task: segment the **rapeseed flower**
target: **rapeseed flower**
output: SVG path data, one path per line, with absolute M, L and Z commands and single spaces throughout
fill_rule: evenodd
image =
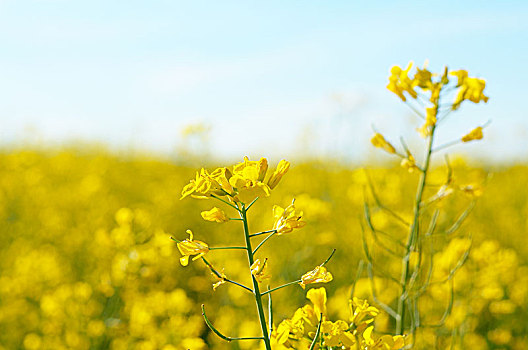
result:
M 321 330 L 324 334 L 324 346 L 337 347 L 335 346 L 344 347 L 350 347 L 356 343 L 354 335 L 349 330 L 348 324 L 345 321 L 339 320 L 335 322 L 330 321 L 326 321 L 322 322 L 321 326 Z
M 367 326 L 374 321 L 374 318 L 379 314 L 379 310 L 372 306 L 370 306 L 366 300 L 362 300 L 354 296 L 353 299 L 349 301 L 349 306 L 351 310 L 350 322 L 353 323 L 358 331 L 361 332 L 366 329 Z
M 437 107 L 426 108 L 426 118 L 425 123 L 422 127 L 418 129 L 419 132 L 424 138 L 430 136 L 432 132 L 433 127 L 436 125 L 437 121 L 437 111 L 438 111 Z
M 266 280 L 272 277 L 266 273 L 267 267 L 267 259 L 268 261 L 267 257 L 262 263 L 260 259 L 256 259 L 250 268 L 251 272 L 251 273 L 259 283 L 261 283 L 265 280 Z
M 306 273 L 301 277 L 301 282 L 299 283 L 303 289 L 304 289 L 307 284 L 318 283 L 327 283 L 332 281 L 333 277 L 331 273 L 327 271 L 324 266 L 316 266 L 313 270 Z
M 412 98 L 417 98 L 417 93 L 414 89 L 416 84 L 413 80 L 409 78 L 408 74 L 413 65 L 411 61 L 405 70 L 403 70 L 397 66 L 393 66 L 391 69 L 391 75 L 389 78 L 389 83 L 386 88 L 388 89 L 400 97 L 404 101 L 406 101 L 406 98 L 403 92 L 407 92 Z
M 400 164 L 404 169 L 407 169 L 409 173 L 411 173 L 415 171 L 417 169 L 419 169 L 417 165 L 416 164 L 414 156 L 412 155 L 410 151 L 407 150 L 407 157 L 403 158 Z
M 467 134 L 462 137 L 461 140 L 464 142 L 469 142 L 475 140 L 479 140 L 483 138 L 483 128 L 479 126 L 479 127 L 476 128 L 472 130 Z
M 197 255 L 191 260 L 194 261 L 205 255 L 209 250 L 208 245 L 204 242 L 196 240 L 193 240 L 193 234 L 191 230 L 185 231 L 189 234 L 190 238 L 177 243 L 178 249 L 183 256 L 179 259 L 182 266 L 187 266 L 189 261 L 189 257 L 193 255 Z
M 237 195 L 234 197 L 236 201 L 240 201 L 244 203 L 249 203 L 257 197 L 266 197 L 270 195 L 270 187 L 261 180 L 263 168 L 267 168 L 267 162 L 261 161 L 257 162 L 253 161 L 249 161 L 248 157 L 245 157 L 243 162 L 238 164 L 233 167 L 233 174 L 229 181 L 232 187 L 236 189 Z
M 366 329 L 363 333 L 363 338 L 367 349 L 372 350 L 395 350 L 403 348 L 405 345 L 405 338 L 400 335 L 394 336 L 388 335 L 384 335 L 377 339 L 374 339 L 372 336 L 373 326 Z
M 220 209 L 214 206 L 211 210 L 207 211 L 203 211 L 202 210 L 201 215 L 204 220 L 214 222 L 221 223 L 229 221 L 229 219 L 223 210 Z
M 310 289 L 307 293 L 306 297 L 312 302 L 313 306 L 314 312 L 319 319 L 321 314 L 325 316 L 327 312 L 326 306 L 327 298 L 326 290 L 324 287 L 318 288 Z
M 387 153 L 395 154 L 396 152 L 395 148 L 385 139 L 383 135 L 379 133 L 375 133 L 373 137 L 371 139 L 371 143 L 376 147 L 384 149 Z
M 274 189 L 280 181 L 284 175 L 289 170 L 290 164 L 289 162 L 285 160 L 281 160 L 278 164 L 276 169 L 269 178 L 267 183 L 270 189 Z
M 302 211 L 296 211 L 293 200 L 291 204 L 284 209 L 278 205 L 274 205 L 273 210 L 273 214 L 275 221 L 273 229 L 276 230 L 278 235 L 291 232 L 295 229 L 305 226 L 306 222 L 301 221 L 303 213 Z

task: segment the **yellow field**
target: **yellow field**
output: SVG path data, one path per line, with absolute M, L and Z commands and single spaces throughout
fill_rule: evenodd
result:
M 0 156 L 0 216 L 3 222 L 0 237 L 0 349 L 198 349 L 259 348 L 255 341 L 226 343 L 210 332 L 202 318 L 200 304 L 204 304 L 215 326 L 232 336 L 255 336 L 259 331 L 253 299 L 241 289 L 226 283 L 213 292 L 214 277 L 200 260 L 185 267 L 180 266 L 180 254 L 170 236 L 181 240 L 187 238 L 186 229 L 192 229 L 196 238 L 214 246 L 243 244 L 240 221 L 218 224 L 204 221 L 199 213 L 214 206 L 211 200 L 179 200 L 182 189 L 194 175 L 195 169 L 145 157 L 119 157 L 103 151 L 64 151 L 60 152 L 4 151 Z M 452 311 L 442 327 L 421 329 L 419 343 L 424 348 L 434 348 L 432 341 L 445 348 L 476 349 L 528 349 L 528 267 L 525 260 L 528 255 L 528 201 L 527 197 L 528 167 L 520 166 L 488 170 L 457 163 L 454 167 L 454 178 L 462 184 L 467 180 L 485 182 L 484 192 L 470 216 L 448 242 L 442 234 L 471 201 L 463 192 L 433 204 L 442 207 L 434 256 L 435 266 L 433 279 L 442 280 L 458 261 L 469 243 L 468 236 L 473 236 L 470 258 L 454 277 L 455 295 Z M 367 185 L 365 171 L 331 163 L 294 164 L 270 198 L 260 199 L 250 213 L 250 231 L 255 232 L 269 229 L 273 225 L 272 204 L 287 206 L 295 196 L 296 207 L 304 211 L 305 227 L 272 239 L 258 254 L 268 258 L 272 287 L 295 279 L 321 262 L 337 247 L 337 253 L 327 265 L 335 279 L 327 285 L 329 317 L 347 319 L 349 297 L 359 260 L 365 259 L 362 242 L 363 206 Z M 379 197 L 404 218 L 411 216 L 416 177 L 399 167 L 368 170 Z M 243 252 L 218 250 L 207 253 L 208 260 L 232 278 L 250 286 L 250 278 L 243 266 L 248 261 Z M 293 285 L 273 293 L 275 325 L 306 303 L 305 290 Z M 443 284 L 433 285 L 420 304 L 424 324 L 438 322 L 449 302 L 449 289 Z M 393 306 L 398 292 L 385 278 L 377 277 L 375 281 L 379 299 Z M 383 231 L 398 232 L 399 228 L 384 212 L 372 210 L 372 221 Z M 365 269 L 353 295 L 372 301 L 369 281 Z M 379 270 L 391 275 L 400 265 L 373 251 Z M 394 323 L 382 312 L 376 319 L 376 331 L 393 331 Z M 442 183 L 444 170 L 433 170 L 432 179 Z M 426 194 L 431 197 L 438 189 L 430 188 Z

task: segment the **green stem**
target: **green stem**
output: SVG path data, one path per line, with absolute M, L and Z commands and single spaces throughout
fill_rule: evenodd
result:
M 260 292 L 258 281 L 256 280 L 255 276 L 251 275 L 252 280 L 255 299 L 261 327 L 266 350 L 271 350 L 271 345 L 268 333 L 268 328 L 266 322 L 263 306 L 262 299 L 262 295 Z M 249 266 L 253 265 L 254 261 L 247 218 L 247 210 L 243 205 L 242 208 L 239 213 L 240 213 L 240 217 L 243 221 L 244 232 Z
M 245 250 L 246 248 L 247 247 L 239 246 L 229 246 L 227 247 L 210 247 L 207 249 L 212 250 L 217 250 L 234 249 L 240 249 Z
M 407 289 L 407 283 L 409 276 L 409 265 L 410 255 L 418 238 L 419 232 L 419 225 L 420 211 L 427 175 L 429 169 L 432 151 L 434 136 L 436 125 L 432 127 L 428 142 L 425 160 L 424 163 L 418 184 L 414 206 L 414 216 L 412 224 L 410 228 L 405 250 L 405 254 L 402 260 L 402 271 L 400 280 L 401 290 L 400 296 L 398 300 L 397 314 L 401 317 L 396 320 L 396 334 L 401 335 L 403 334 L 405 322 L 405 303 L 408 294 Z
M 275 231 L 271 233 L 267 236 L 267 237 L 263 239 L 253 251 L 253 255 L 255 255 L 259 248 L 269 239 L 277 232 Z
M 206 324 L 210 329 L 212 331 L 218 336 L 223 339 L 229 342 L 233 341 L 242 340 L 259 340 L 263 338 L 261 337 L 230 337 L 226 336 L 219 331 L 214 326 L 210 321 L 207 316 L 205 312 L 205 308 L 203 304 L 201 306 L 202 311 L 202 315 L 206 323 Z
M 251 237 L 253 237 L 265 234 L 271 233 L 275 233 L 278 231 L 274 229 L 272 230 L 264 231 L 248 235 Z
M 303 281 L 302 280 L 299 280 L 291 282 L 285 284 L 266 291 L 261 294 L 263 296 L 270 293 L 288 286 L 295 284 L 298 284 Z
M 212 197 L 226 204 L 231 207 L 240 212 L 239 208 L 238 208 L 232 204 L 213 194 L 211 194 L 211 198 Z

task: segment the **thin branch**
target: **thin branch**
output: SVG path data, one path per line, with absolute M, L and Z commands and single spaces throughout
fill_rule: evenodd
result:
M 462 213 L 452 226 L 447 230 L 445 232 L 446 235 L 449 235 L 455 232 L 465 220 L 468 216 L 474 207 L 477 201 L 473 200 L 469 205 L 466 210 Z
M 310 350 L 314 350 L 317 342 L 317 340 L 320 335 L 320 331 L 323 318 L 321 312 L 320 316 L 318 326 L 312 343 L 309 349 Z
M 265 234 L 275 232 L 276 234 L 277 230 L 275 229 L 272 230 L 264 231 L 248 235 L 250 236 L 248 237 L 253 237 Z
M 395 218 L 406 227 L 407 227 L 411 224 L 404 219 L 399 215 L 389 208 L 382 204 L 376 192 L 370 177 L 369 173 L 366 171 L 365 172 L 367 179 L 368 184 L 373 198 L 379 208 L 386 211 Z
M 361 276 L 363 270 L 364 262 L 363 260 L 360 260 L 356 271 L 356 275 L 354 280 L 352 286 L 349 299 L 353 299 L 354 294 L 356 285 Z
M 438 328 L 443 326 L 448 316 L 451 314 L 454 300 L 454 280 L 451 280 L 451 290 L 449 303 L 443 315 L 439 322 L 435 324 L 426 324 L 422 325 L 422 327 L 431 328 Z
M 219 200 L 224 203 L 231 207 L 240 212 L 240 209 L 236 206 L 235 206 L 232 204 L 213 194 L 211 194 L 211 198 L 212 197 L 218 200 Z
M 248 249 L 246 247 L 238 246 L 229 246 L 225 247 L 210 247 L 207 249 L 212 250 L 244 250 Z
M 245 208 L 246 212 L 250 209 L 253 204 L 259 199 L 258 195 L 246 208 L 246 210 Z
M 401 258 L 401 256 L 396 252 L 385 245 L 383 243 L 378 237 L 376 233 L 376 230 L 373 225 L 371 220 L 370 213 L 367 203 L 365 203 L 364 206 L 364 211 L 365 217 L 367 221 L 368 226 L 376 243 L 382 248 L 390 254 L 399 258 Z
M 302 281 L 300 278 L 299 280 L 293 281 L 274 288 L 265 292 L 261 293 L 261 296 L 263 296 L 272 292 L 283 288 L 294 284 L 298 284 L 302 282 Z M 321 267 L 327 264 L 333 256 L 336 251 L 336 249 L 333 249 L 333 250 L 329 257 L 321 264 L 318 266 L 322 266 Z
M 282 285 L 266 291 L 262 293 L 261 292 L 261 296 L 263 296 L 267 294 L 269 294 L 275 291 L 291 285 L 298 284 L 302 282 L 302 280 L 298 279 L 300 280 L 293 281 Z
M 434 148 L 432 151 L 434 153 L 444 149 L 458 144 L 462 142 L 461 139 L 457 139 L 443 144 L 439 146 Z
M 333 256 L 336 251 L 335 247 L 332 251 L 332 252 L 328 258 L 321 264 L 319 265 L 322 266 L 323 266 L 327 264 Z
M 263 244 L 274 235 L 277 231 L 274 231 L 261 241 L 253 251 L 253 256 Z
M 270 339 L 271 341 L 271 337 L 273 330 L 273 321 L 272 302 L 272 297 L 270 292 L 268 295 L 268 313 L 269 333 Z M 268 292 L 270 290 L 270 286 L 268 284 L 267 288 Z
M 380 301 L 377 296 L 372 268 L 372 264 L 370 263 L 369 263 L 367 268 L 370 282 L 373 299 L 382 309 L 395 319 L 398 320 L 400 317 L 400 315 L 390 307 L 386 304 Z
M 213 267 L 211 263 L 210 263 L 203 257 L 201 257 L 202 261 L 206 264 L 214 275 L 221 280 L 225 281 L 226 282 L 231 283 L 240 287 L 248 291 L 254 295 L 254 291 L 248 287 L 238 282 L 229 279 L 219 272 Z
M 224 335 L 214 327 L 212 323 L 211 323 L 206 315 L 204 305 L 203 303 L 201 306 L 202 311 L 202 315 L 205 321 L 205 322 L 211 331 L 213 331 L 216 335 L 225 340 L 229 342 L 236 340 L 261 340 L 264 338 L 262 337 L 229 337 Z
M 416 108 L 406 101 L 407 102 L 403 104 L 407 105 L 420 119 L 425 120 L 425 118 Z

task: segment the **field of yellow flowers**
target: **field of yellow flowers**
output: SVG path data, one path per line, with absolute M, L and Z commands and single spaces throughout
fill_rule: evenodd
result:
M 179 201 L 182 189 L 194 175 L 196 167 L 145 156 L 119 156 L 103 150 L 69 149 L 54 151 L 11 149 L 0 153 L 0 215 L 2 224 L 0 238 L 0 349 L 164 349 L 255 349 L 261 346 L 258 341 L 225 342 L 210 331 L 202 318 L 200 304 L 205 304 L 212 323 L 232 336 L 254 336 L 260 332 L 253 300 L 240 288 L 222 284 L 214 292 L 212 286 L 217 280 L 200 261 L 181 267 L 180 253 L 170 237 L 187 238 L 186 230 L 191 229 L 197 239 L 204 240 L 211 246 L 244 244 L 235 233 L 240 224 L 235 221 L 220 224 L 204 221 L 199 212 L 211 209 L 210 201 Z M 452 280 L 454 297 L 450 306 L 451 292 L 443 283 L 434 284 L 421 301 L 422 321 L 419 344 L 424 349 L 528 349 L 528 243 L 528 201 L 524 184 L 528 181 L 528 167 L 490 168 L 466 165 L 462 160 L 452 161 L 454 177 L 461 183 L 478 180 L 483 184 L 482 194 L 465 222 L 454 232 L 444 248 L 432 253 L 435 264 L 432 280 L 442 280 L 470 247 L 468 237 L 472 236 L 471 255 Z M 277 237 L 261 248 L 260 254 L 269 258 L 268 270 L 275 286 L 294 280 L 327 257 L 334 247 L 337 251 L 327 266 L 334 280 L 326 284 L 328 316 L 348 320 L 350 292 L 376 306 L 371 291 L 373 281 L 379 301 L 393 306 L 398 293 L 381 274 L 370 280 L 365 270 L 357 277 L 359 261 L 365 259 L 362 235 L 365 196 L 369 196 L 369 177 L 374 182 L 376 195 L 405 218 L 410 213 L 417 175 L 395 166 L 361 169 L 330 162 L 295 163 L 269 198 L 261 198 L 250 214 L 252 232 L 264 231 L 273 226 L 274 218 L 270 208 L 275 204 L 285 207 L 295 198 L 295 206 L 303 211 L 304 228 Z M 278 324 L 310 301 L 300 285 L 274 291 L 274 323 Z M 246 285 L 252 284 L 245 270 L 243 252 L 217 250 L 209 252 L 207 258 L 231 277 Z M 454 222 L 472 200 L 461 192 L 433 204 L 444 208 L 437 225 Z M 372 209 L 371 220 L 381 231 L 392 231 L 396 225 L 386 212 Z M 375 319 L 377 332 L 393 332 L 394 322 L 382 311 Z M 389 260 L 378 259 L 376 268 L 389 274 L 396 268 Z M 446 169 L 434 168 L 430 179 L 443 183 Z M 440 327 L 425 327 L 441 320 L 447 306 L 452 309 Z

